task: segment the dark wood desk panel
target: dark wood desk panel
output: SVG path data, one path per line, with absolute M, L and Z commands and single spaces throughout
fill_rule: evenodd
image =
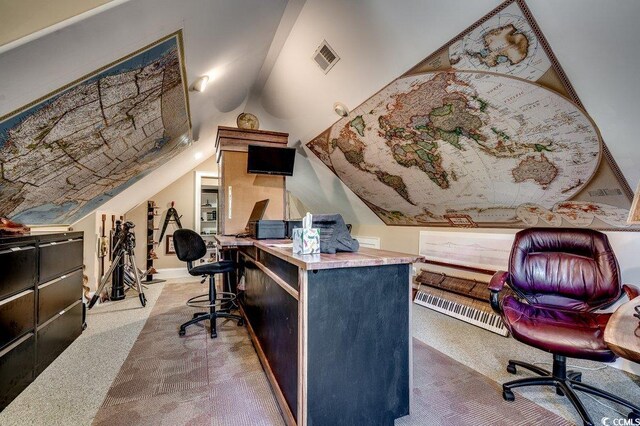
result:
M 250 285 L 245 290 L 241 300 L 245 316 L 252 328 L 252 332 L 258 340 L 261 349 L 268 361 L 269 367 L 274 376 L 291 412 L 295 418 L 298 402 L 297 388 L 298 362 L 298 301 L 289 294 L 275 281 L 266 274 L 252 261 L 246 261 L 245 266 L 245 278 Z
M 410 269 L 417 256 L 379 250 L 363 249 L 357 253 L 346 253 L 310 255 L 294 255 L 291 247 L 281 246 L 285 241 L 238 239 L 231 237 L 216 237 L 221 248 L 229 254 L 240 252 L 240 269 L 245 278 L 245 291 L 239 294 L 240 305 L 252 339 L 288 425 L 393 424 L 394 420 L 409 413 L 411 377 L 410 314 Z
M 284 281 L 290 286 L 296 290 L 299 290 L 298 283 L 298 277 L 299 271 L 298 267 L 271 254 L 263 251 L 260 251 L 260 263 Z
M 409 320 L 409 264 L 390 265 L 353 268 L 324 269 L 308 275 L 307 380 L 307 423 L 314 425 L 393 425 L 395 419 L 409 414 L 409 343 L 410 339 Z

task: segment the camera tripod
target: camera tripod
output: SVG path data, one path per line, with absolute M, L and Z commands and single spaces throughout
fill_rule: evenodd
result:
M 136 226 L 132 222 L 128 221 L 123 224 L 121 229 L 114 237 L 118 240 L 114 246 L 114 257 L 109 269 L 103 277 L 97 290 L 88 305 L 88 309 L 92 308 L 99 298 L 101 293 L 115 269 L 126 256 L 134 272 L 135 282 L 128 286 L 138 292 L 140 301 L 143 307 L 146 305 L 146 299 L 136 264 L 134 252 L 135 244 L 135 235 L 132 230 Z

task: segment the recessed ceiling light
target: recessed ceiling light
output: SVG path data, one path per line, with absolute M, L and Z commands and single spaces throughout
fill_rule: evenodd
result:
M 344 117 L 348 116 L 349 112 L 348 108 L 344 104 L 340 102 L 336 102 L 333 106 L 334 110 L 339 116 Z
M 197 160 L 203 157 L 203 153 L 198 151 L 194 154 L 194 158 Z
M 205 75 L 200 77 L 193 83 L 193 90 L 194 90 L 198 92 L 204 92 L 205 89 L 209 80 L 209 75 Z

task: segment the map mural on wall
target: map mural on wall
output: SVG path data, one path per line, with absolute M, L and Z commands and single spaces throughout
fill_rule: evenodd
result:
M 326 165 L 388 225 L 480 227 L 570 226 L 622 230 L 640 230 L 626 222 L 633 194 L 601 138 L 597 127 L 587 114 L 523 1 L 511 0 L 504 3 L 405 74 L 388 85 L 306 145 Z
M 191 128 L 184 69 L 182 35 L 179 31 L 98 70 L 20 109 L 0 118 L 0 215 L 26 224 L 70 224 L 86 215 L 182 151 L 191 139 Z

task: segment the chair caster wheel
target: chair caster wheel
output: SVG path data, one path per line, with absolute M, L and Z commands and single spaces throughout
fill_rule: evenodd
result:
M 216 332 L 212 332 L 210 336 L 212 339 L 215 338 L 217 338 L 217 334 Z
M 513 393 L 510 389 L 503 389 L 503 398 L 505 401 L 509 401 L 511 402 L 515 400 L 515 397 Z
M 139 296 L 140 301 L 143 307 L 147 306 L 146 305 L 146 298 L 144 294 L 142 292 Z
M 180 329 L 179 332 L 179 336 L 185 336 L 186 334 L 186 330 Z
M 637 420 L 640 420 L 640 413 L 631 411 L 628 416 L 628 420 L 633 420 L 637 422 L 635 423 L 638 423 Z
M 239 327 L 242 327 L 244 324 L 244 320 L 240 320 L 237 322 L 237 326 Z
M 512 364 L 508 364 L 507 368 L 505 369 L 511 374 L 515 374 L 517 373 L 516 366 Z
M 564 396 L 565 395 L 563 391 L 560 389 L 562 388 L 556 387 L 556 394 L 560 396 Z

